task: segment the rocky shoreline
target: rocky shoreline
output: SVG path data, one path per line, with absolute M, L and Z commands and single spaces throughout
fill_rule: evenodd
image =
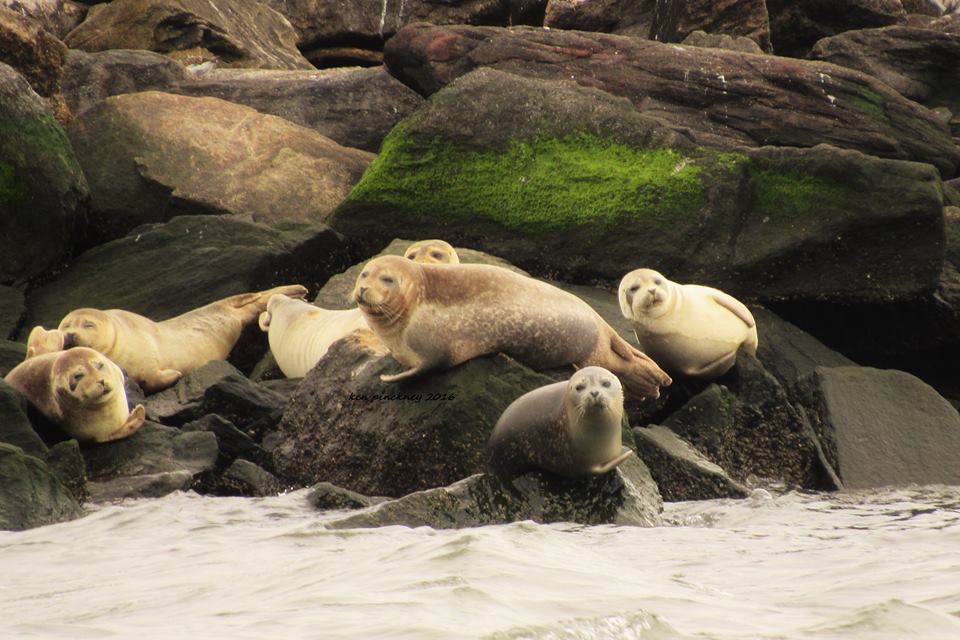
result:
M 390 386 L 378 379 L 400 366 L 357 340 L 343 339 L 303 379 L 282 379 L 259 327 L 248 327 L 227 362 L 213 361 L 155 395 L 128 384 L 128 400 L 146 405 L 148 423 L 130 438 L 98 445 L 67 440 L 4 382 L 0 388 L 0 528 L 17 530 L 80 517 L 85 503 L 193 490 L 210 495 L 263 496 L 306 486 L 317 509 L 353 509 L 330 526 L 473 526 L 521 520 L 657 525 L 663 501 L 745 497 L 758 488 L 829 490 L 926 483 L 960 484 L 960 272 L 960 93 L 956 93 L 960 19 L 935 2 L 845 0 L 831 5 L 742 1 L 724 4 L 662 0 L 475 0 L 390 3 L 119 0 L 92 6 L 69 0 L 3 1 L 0 10 L 0 377 L 21 361 L 32 326 L 54 327 L 74 307 L 123 308 L 160 320 L 237 293 L 300 282 L 318 306 L 343 309 L 361 263 L 380 253 L 400 255 L 411 241 L 435 237 L 452 242 L 465 263 L 493 263 L 546 279 L 582 298 L 628 341 L 636 340 L 615 298 L 618 279 L 635 267 L 654 267 L 674 280 L 716 286 L 748 303 L 757 321 L 761 349 L 712 382 L 677 378 L 657 402 L 628 402 L 623 440 L 637 455 L 606 476 L 577 482 L 532 473 L 506 485 L 484 473 L 485 442 L 502 409 L 525 391 L 570 376 L 570 370 L 535 371 L 503 355 L 478 358 L 453 369 Z

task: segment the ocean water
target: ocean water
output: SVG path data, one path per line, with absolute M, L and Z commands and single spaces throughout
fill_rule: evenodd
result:
M 666 504 L 667 526 L 652 528 L 521 523 L 462 530 L 391 528 L 338 531 L 324 529 L 324 522 L 338 514 L 314 512 L 301 491 L 266 499 L 214 498 L 185 493 L 100 507 L 82 520 L 21 532 L 0 532 L 0 638 L 468 638 L 561 640 L 606 638 L 817 639 L 960 639 L 960 487 L 928 486 L 894 490 L 824 494 L 755 492 L 751 499 Z

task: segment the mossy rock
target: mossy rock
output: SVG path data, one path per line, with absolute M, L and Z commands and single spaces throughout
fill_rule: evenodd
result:
M 41 459 L 27 454 L 21 448 L 0 442 L 0 530 L 22 530 L 75 519 L 83 515 L 82 509 L 69 492 Z
M 534 273 L 578 282 L 600 280 L 614 287 L 629 269 L 653 266 L 676 281 L 707 283 L 748 299 L 886 299 L 912 297 L 935 288 L 943 252 L 942 201 L 939 176 L 929 165 L 879 159 L 822 145 L 811 149 L 763 148 L 734 153 L 699 147 L 650 118 L 638 114 L 627 100 L 569 83 L 524 78 L 484 68 L 466 75 L 432 96 L 424 107 L 397 126 L 385 140 L 381 152 L 329 222 L 373 251 L 393 237 L 438 237 L 498 255 Z
M 23 76 L 7 65 L 0 63 L 0 217 L 3 221 L 4 233 L 0 237 L 0 283 L 27 282 L 62 266 L 81 241 L 86 229 L 88 187 L 66 134 L 54 118 L 46 102 L 32 90 Z
M 29 418 L 27 401 L 19 392 L 0 379 L 0 442 L 16 446 L 29 455 L 44 458 L 47 454 L 48 450 L 46 445 L 32 426 Z

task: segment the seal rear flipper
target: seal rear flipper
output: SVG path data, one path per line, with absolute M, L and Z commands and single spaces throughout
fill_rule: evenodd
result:
M 106 442 L 123 438 L 129 436 L 140 428 L 145 421 L 145 406 L 139 403 L 130 413 L 122 425 L 102 438 L 96 439 L 97 442 Z
M 241 308 L 253 304 L 260 304 L 264 306 L 261 311 L 265 310 L 267 302 L 272 295 L 277 294 L 282 294 L 295 299 L 303 299 L 309 290 L 298 284 L 291 285 L 284 285 L 263 291 L 239 294 L 223 299 L 222 302 L 234 308 Z

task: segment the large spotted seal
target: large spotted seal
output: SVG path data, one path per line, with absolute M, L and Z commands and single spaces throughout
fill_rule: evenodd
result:
M 674 283 L 653 269 L 637 269 L 624 276 L 619 287 L 619 300 L 623 315 L 632 322 L 641 348 L 671 373 L 707 378 L 720 376 L 733 366 L 738 350 L 742 348 L 752 354 L 757 351 L 758 337 L 755 319 L 744 304 L 722 291 L 706 286 Z
M 617 377 L 602 367 L 591 366 L 579 370 L 569 380 L 540 387 L 521 396 L 508 406 L 495 425 L 487 446 L 488 468 L 497 477 L 508 478 L 536 469 L 541 469 L 566 477 L 574 478 L 606 473 L 624 461 L 632 453 L 622 447 L 621 426 L 623 414 L 623 390 Z
M 445 264 L 460 264 L 459 256 L 454 247 L 445 241 L 437 239 L 430 239 L 416 242 L 410 245 L 404 253 L 404 257 L 410 260 L 422 263 Z
M 58 328 L 64 334 L 65 346 L 87 346 L 103 353 L 119 365 L 147 391 L 156 391 L 174 384 L 180 377 L 212 360 L 226 359 L 236 343 L 245 325 L 255 320 L 264 309 L 271 295 L 278 293 L 294 297 L 303 297 L 307 290 L 299 285 L 287 285 L 260 292 L 239 294 L 212 303 L 167 320 L 156 322 L 138 314 L 118 309 L 102 310 L 86 308 L 74 310 L 63 318 Z
M 24 395 L 40 412 L 57 425 L 69 436 L 77 439 L 104 442 L 125 437 L 137 430 L 144 422 L 145 410 L 143 405 L 137 405 L 131 412 L 128 407 L 123 373 L 118 366 L 102 354 L 92 349 L 80 347 L 67 350 L 33 356 L 20 364 L 7 374 L 5 381 Z
M 384 256 L 368 261 L 357 280 L 353 295 L 371 328 L 398 361 L 409 368 L 404 372 L 381 378 L 389 382 L 405 379 L 433 369 L 451 367 L 478 356 L 503 352 L 530 366 L 549 368 L 573 364 L 577 366 L 600 365 L 619 375 L 630 392 L 641 398 L 659 396 L 659 386 L 670 384 L 670 379 L 654 361 L 622 339 L 590 306 L 575 296 L 546 283 L 498 267 L 486 265 L 443 265 L 419 264 L 394 256 Z

